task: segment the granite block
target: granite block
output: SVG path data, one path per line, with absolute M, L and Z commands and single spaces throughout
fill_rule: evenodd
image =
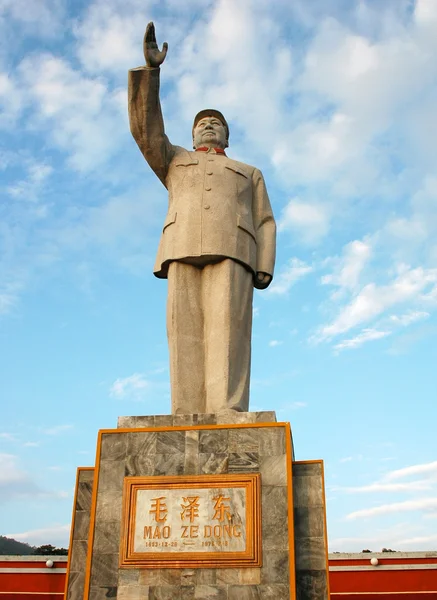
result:
M 240 473 L 259 472 L 260 468 L 259 454 L 255 452 L 242 452 L 238 453 L 229 453 L 228 470 L 229 473 Z
M 96 512 L 97 520 L 108 521 L 115 521 L 121 519 L 122 509 L 122 490 L 109 490 L 103 494 L 99 494 L 97 499 Z
M 119 586 L 117 593 L 117 600 L 147 600 L 149 597 L 149 586 L 129 585 L 126 586 Z
M 228 430 L 224 429 L 225 430 L 201 430 L 199 433 L 199 453 L 220 454 L 228 452 Z
M 194 598 L 197 600 L 227 600 L 228 598 L 227 587 L 225 586 L 199 585 L 197 585 L 194 591 Z
M 315 506 L 311 507 L 305 506 L 298 506 L 294 508 L 294 533 L 296 538 L 309 537 L 324 537 L 324 507 Z
M 127 436 L 121 432 L 117 434 L 101 434 L 101 449 L 100 456 L 101 460 L 112 460 L 119 461 L 123 459 L 126 455 L 127 440 Z
M 158 433 L 155 431 L 151 431 L 147 432 L 133 432 L 126 435 L 127 441 L 126 456 L 138 455 L 145 456 L 152 455 L 158 451 L 156 449 Z
M 124 586 L 134 585 L 139 584 L 139 580 L 140 570 L 138 569 L 120 569 L 118 575 L 118 587 L 120 588 Z
M 76 511 L 74 521 L 74 526 L 73 539 L 87 541 L 88 539 L 89 527 L 90 515 L 88 511 Z
M 247 585 L 255 585 L 260 584 L 261 580 L 261 568 L 246 568 L 244 569 L 239 569 L 239 583 Z
M 138 581 L 139 585 L 158 586 L 160 583 L 160 570 L 156 569 L 140 569 Z
M 196 569 L 196 581 L 197 585 L 214 585 L 218 582 L 217 577 L 217 573 L 223 569 Z
M 113 586 L 91 586 L 89 596 L 89 600 L 107 600 L 111 598 L 117 598 L 117 587 Z
M 326 560 L 327 562 L 325 547 L 325 541 L 323 537 L 316 538 L 314 537 L 302 537 L 298 539 L 299 550 L 296 554 L 295 559 L 296 570 L 322 570 L 326 568 Z
M 150 586 L 149 591 L 149 600 L 174 600 L 178 599 L 183 600 L 194 600 L 194 587 L 168 586 Z
M 182 475 L 184 468 L 184 456 L 182 453 L 178 454 L 175 453 L 171 454 L 156 454 L 155 457 L 154 471 L 153 475 Z
M 265 584 L 278 583 L 289 583 L 289 555 L 288 551 L 272 551 L 264 553 L 263 559 L 263 567 L 261 573 L 261 583 Z
M 82 600 L 84 587 L 85 575 L 84 571 L 80 572 L 71 572 L 70 570 L 69 577 L 68 589 L 67 591 L 66 600 Z
M 250 412 L 239 412 L 232 409 L 225 409 L 216 414 L 217 424 L 238 424 L 255 423 L 256 417 L 256 413 Z
M 309 476 L 322 477 L 323 470 L 321 461 L 312 461 L 304 462 L 298 461 L 293 463 L 293 470 L 296 476 Z
M 119 428 L 147 428 L 155 426 L 155 416 L 122 416 L 118 417 L 117 426 Z
M 259 433 L 260 429 L 241 429 L 238 428 L 234 429 L 229 430 L 228 448 L 230 453 L 247 452 L 259 452 Z
M 228 472 L 228 454 L 207 454 L 199 454 L 199 472 L 202 474 L 223 474 Z
M 172 427 L 173 425 L 173 420 L 174 416 L 172 415 L 155 415 L 154 420 L 154 427 Z
M 228 600 L 263 600 L 258 586 L 236 585 L 232 585 L 228 587 Z
M 123 481 L 125 473 L 124 460 L 117 461 L 113 460 L 104 460 L 100 462 L 100 467 L 98 477 L 98 495 L 109 490 L 118 491 L 123 489 Z
M 199 447 L 199 432 L 196 430 L 190 430 L 186 431 L 185 440 L 185 449 L 184 470 L 184 474 L 188 475 L 199 474 L 199 455 L 198 451 Z
M 293 476 L 293 503 L 295 507 L 303 506 L 308 507 L 323 507 L 323 483 L 321 477 L 313 476 Z
M 194 415 L 194 419 L 193 420 L 194 424 L 205 425 L 213 425 L 217 424 L 217 421 L 216 414 L 204 413 L 206 414 L 198 414 Z
M 305 571 L 298 571 L 296 574 L 296 600 L 327 600 L 328 596 L 327 575 L 326 571 L 314 570 L 307 570 Z
M 268 485 L 283 486 L 287 485 L 287 475 L 286 454 L 279 456 L 268 456 L 260 457 L 260 469 L 263 485 L 270 486 Z
M 274 427 L 270 428 L 260 428 L 256 430 L 259 442 L 259 452 L 261 456 L 273 456 L 284 455 L 286 451 L 285 437 L 286 433 L 284 429 L 285 428 Z
M 77 540 L 73 540 L 71 552 L 71 557 L 70 570 L 74 572 L 79 572 L 83 571 L 85 566 L 86 562 L 88 543 L 87 541 Z
M 174 427 L 183 426 L 192 426 L 194 423 L 194 415 L 192 414 L 178 414 L 173 416 L 173 425 Z
M 255 413 L 255 422 L 260 423 L 270 423 L 277 422 L 276 415 L 275 411 L 261 411 Z
M 158 454 L 185 453 L 185 431 L 168 431 L 163 432 L 157 432 L 156 453 Z
M 262 585 L 258 586 L 260 593 L 260 597 L 263 600 L 290 600 L 290 595 L 289 586 L 284 584 L 273 584 L 269 585 Z
M 166 586 L 166 585 L 171 586 L 177 586 L 181 585 L 181 570 L 173 568 L 174 569 L 160 569 L 160 584 Z
M 125 466 L 125 476 L 151 476 L 155 474 L 155 462 L 154 460 L 155 454 L 146 455 L 136 454 L 138 455 L 132 454 L 127 456 Z
M 80 474 L 79 478 L 79 482 L 80 484 L 87 483 L 91 483 L 92 485 L 94 478 L 94 469 L 92 468 L 79 468 Z
M 181 575 L 182 571 L 179 569 L 140 569 L 139 576 L 139 585 L 160 586 L 181 586 Z
M 76 510 L 90 511 L 91 507 L 93 486 L 93 481 L 88 481 L 84 482 L 80 481 L 78 485 L 76 503 Z M 93 476 L 94 478 L 94 472 L 92 472 Z
M 101 554 L 113 554 L 118 552 L 120 543 L 120 529 L 121 525 L 120 520 L 114 521 L 103 521 L 101 520 L 96 523 L 94 533 L 94 537 L 93 552 Z
M 118 574 L 118 558 L 119 560 L 118 552 L 115 554 L 104 554 L 93 551 L 91 571 L 91 581 L 93 586 L 102 587 L 100 586 L 113 587 L 117 586 Z
M 264 550 L 276 549 L 279 550 L 287 550 L 289 546 L 288 533 L 288 527 L 284 526 L 288 515 L 288 491 L 286 487 L 282 486 L 262 486 L 262 537 Z
M 232 568 L 216 569 L 216 578 L 217 584 L 223 585 L 232 584 L 240 584 L 240 576 L 239 569 Z
M 196 569 L 182 569 L 180 572 L 180 582 L 182 586 L 192 586 L 196 585 L 197 579 L 196 573 Z

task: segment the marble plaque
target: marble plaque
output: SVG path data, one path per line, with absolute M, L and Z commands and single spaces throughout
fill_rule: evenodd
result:
M 126 477 L 124 481 L 123 502 L 123 530 L 121 538 L 120 566 L 157 568 L 170 567 L 217 567 L 261 566 L 261 556 L 260 475 L 256 474 L 226 475 L 171 476 L 149 477 Z

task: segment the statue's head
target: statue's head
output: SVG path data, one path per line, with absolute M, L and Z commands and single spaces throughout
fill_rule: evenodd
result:
M 206 109 L 199 112 L 195 117 L 192 130 L 193 140 L 193 146 L 195 149 L 203 146 L 212 147 L 224 148 L 228 147 L 229 129 L 227 122 L 221 112 L 213 109 Z

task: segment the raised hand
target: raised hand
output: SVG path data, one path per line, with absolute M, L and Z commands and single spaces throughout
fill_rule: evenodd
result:
M 144 54 L 147 66 L 155 68 L 159 67 L 164 62 L 167 52 L 168 48 L 168 44 L 165 42 L 163 43 L 163 47 L 161 51 L 159 49 L 156 40 L 154 23 L 150 22 L 147 26 L 144 38 L 143 45 Z

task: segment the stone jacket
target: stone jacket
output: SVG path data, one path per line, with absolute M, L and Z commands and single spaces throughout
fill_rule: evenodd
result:
M 227 257 L 242 263 L 255 273 L 259 271 L 274 275 L 276 226 L 262 174 L 258 169 L 214 152 L 194 152 L 172 145 L 165 134 L 159 96 L 159 68 L 140 67 L 129 71 L 129 112 L 131 132 L 147 162 L 168 190 L 169 204 L 154 270 L 156 277 L 166 278 L 170 261 L 202 257 L 204 264 L 210 256 L 212 261 Z

